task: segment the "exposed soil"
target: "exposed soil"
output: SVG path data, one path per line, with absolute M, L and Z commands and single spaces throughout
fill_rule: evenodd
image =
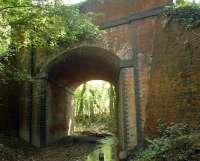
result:
M 40 148 L 36 148 L 16 137 L 0 134 L 0 161 L 83 161 L 84 156 L 88 153 L 93 150 L 98 143 L 98 141 L 105 135 L 101 135 L 93 134 L 80 136 L 68 137 L 61 140 L 53 144 Z

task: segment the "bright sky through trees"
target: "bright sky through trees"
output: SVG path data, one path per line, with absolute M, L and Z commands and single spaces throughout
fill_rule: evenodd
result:
M 75 4 L 86 1 L 87 0 L 62 0 L 64 4 L 70 5 Z M 54 2 L 56 0 L 49 0 L 49 2 Z
M 188 0 L 186 1 L 193 2 L 200 3 L 200 0 Z M 173 2 L 176 2 L 178 0 L 173 0 Z M 74 0 L 72 0 L 72 1 L 73 1 Z
M 193 2 L 200 3 L 200 0 L 189 0 L 187 1 Z
M 69 4 L 74 4 L 79 3 L 84 1 L 86 0 L 63 0 L 64 3 Z

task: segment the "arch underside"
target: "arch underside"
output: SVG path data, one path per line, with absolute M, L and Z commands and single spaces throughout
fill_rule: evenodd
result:
M 48 75 L 48 79 L 54 81 L 58 83 L 64 84 L 69 87 L 76 87 L 85 82 L 91 80 L 103 80 L 116 84 L 118 81 L 120 67 L 120 62 L 119 58 L 115 55 L 103 49 L 94 47 L 81 47 L 83 48 L 79 48 L 75 49 L 68 53 L 64 53 L 61 57 L 61 62 L 59 58 L 52 63 L 49 68 Z
M 72 103 L 73 93 L 76 88 L 81 84 L 90 80 L 104 80 L 110 82 L 118 88 L 119 77 L 120 67 L 120 59 L 115 55 L 103 49 L 94 47 L 83 47 L 81 48 L 73 49 L 71 52 L 65 53 L 50 64 L 48 68 L 48 72 L 47 99 L 47 107 L 46 142 L 49 143 L 63 137 L 69 133 L 71 124 L 69 123 L 73 122 L 73 110 Z

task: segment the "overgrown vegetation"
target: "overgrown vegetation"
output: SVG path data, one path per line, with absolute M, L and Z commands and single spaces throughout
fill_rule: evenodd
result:
M 187 125 L 182 123 L 177 124 L 171 123 L 168 127 L 165 123 L 160 123 L 159 126 L 158 130 L 159 132 L 159 136 L 155 138 L 151 139 L 147 139 L 147 141 L 148 147 L 143 150 L 138 150 L 135 156 L 134 161 L 196 161 L 199 159 L 200 149 L 200 137 L 199 133 L 196 133 L 190 129 Z
M 200 26 L 200 4 L 193 2 L 191 2 L 187 0 L 177 0 L 175 5 L 173 5 L 165 7 L 164 12 L 163 10 L 163 14 L 167 19 L 169 23 L 173 19 L 182 25 L 188 30 L 193 29 Z
M 56 0 L 50 4 L 47 0 L 40 1 L 28 0 L 4 0 L 0 2 L 0 75 L 6 78 L 17 79 L 21 78 L 16 76 L 21 72 L 16 67 L 16 57 L 24 53 L 24 48 L 55 48 L 59 47 L 70 48 L 76 44 L 82 41 L 94 39 L 98 35 L 99 31 L 98 27 L 93 24 L 88 16 L 84 14 L 79 11 L 78 7 L 74 6 L 67 6 L 63 4 L 61 0 Z
M 84 131 L 84 130 L 88 131 L 92 129 L 94 133 L 95 132 L 105 131 L 115 132 L 116 128 L 115 123 L 116 125 L 115 116 L 115 108 L 116 98 L 114 86 L 107 82 L 101 81 L 91 81 L 93 82 L 89 82 L 85 83 L 78 88 L 75 93 L 74 99 L 75 113 L 75 131 Z

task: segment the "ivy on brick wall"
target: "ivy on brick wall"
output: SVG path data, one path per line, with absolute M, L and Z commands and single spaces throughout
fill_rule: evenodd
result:
M 183 26 L 184 26 L 185 29 L 190 30 L 196 28 L 200 26 L 200 4 L 194 2 L 190 2 L 186 0 L 180 0 L 176 2 L 176 4 L 169 6 L 165 7 L 162 14 L 166 19 L 167 17 L 168 22 L 171 22 L 171 20 L 174 20 Z

